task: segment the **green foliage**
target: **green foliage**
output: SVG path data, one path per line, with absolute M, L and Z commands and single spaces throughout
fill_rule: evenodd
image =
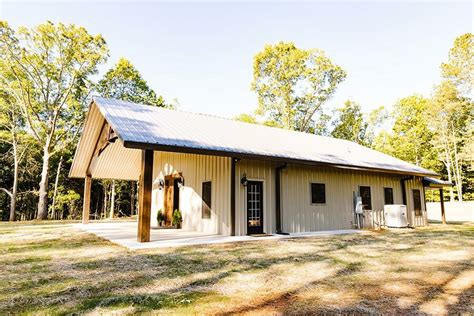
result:
M 89 95 L 92 84 L 88 78 L 97 73 L 97 66 L 107 59 L 108 51 L 105 41 L 101 35 L 92 36 L 84 28 L 60 23 L 56 25 L 50 22 L 45 23 L 29 29 L 21 26 L 16 32 L 4 21 L 0 21 L 0 83 L 20 108 L 28 127 L 26 131 L 34 137 L 37 143 L 43 150 L 41 179 L 39 187 L 38 219 L 45 219 L 47 215 L 49 170 L 49 162 L 51 157 L 56 151 L 75 143 L 75 139 L 81 128 L 84 118 L 84 105 Z
M 473 44 L 474 37 L 472 33 L 466 33 L 456 38 L 453 47 L 449 53 L 448 62 L 441 64 L 441 69 L 443 77 L 453 82 L 458 87 L 460 92 L 467 95 L 471 94 L 474 83 L 474 42 Z
M 332 137 L 349 140 L 361 144 L 366 144 L 365 137 L 368 123 L 364 121 L 363 113 L 362 113 L 360 105 L 352 101 L 347 100 L 342 108 L 337 109 L 336 112 L 337 117 L 333 124 L 334 128 L 331 133 Z
M 62 214 L 61 218 L 68 217 L 66 218 L 74 219 L 79 217 L 81 211 L 82 211 L 80 202 L 81 198 L 80 194 L 72 190 L 66 190 L 62 185 L 58 189 L 58 194 L 56 198 L 56 204 L 57 210 Z
M 255 124 L 258 124 L 256 117 L 254 115 L 248 114 L 243 113 L 235 117 L 234 119 L 238 121 Z
M 165 217 L 163 212 L 162 209 L 160 209 L 157 214 L 157 220 L 159 224 L 160 222 L 160 224 L 165 221 Z
M 122 57 L 115 66 L 106 73 L 103 79 L 99 81 L 97 88 L 98 92 L 104 97 L 109 97 L 132 102 L 165 107 L 165 102 L 161 96 L 157 96 L 156 92 L 148 86 L 147 82 L 142 77 L 138 70 L 129 61 Z
M 181 225 L 181 224 L 183 220 L 181 211 L 179 209 L 175 209 L 173 213 L 172 220 L 172 224 L 177 226 Z
M 392 115 L 394 120 L 394 124 L 389 141 L 390 145 L 393 150 L 390 154 L 401 159 L 429 169 L 436 169 L 437 161 L 435 152 L 430 144 L 432 137 L 432 133 L 428 126 L 428 120 L 426 115 L 429 108 L 430 101 L 419 95 L 412 95 L 398 101 L 394 108 Z
M 274 45 L 266 45 L 263 50 L 255 56 L 253 67 L 254 78 L 251 87 L 258 95 L 259 107 L 257 113 L 266 116 L 280 126 L 287 129 L 305 131 L 310 130 L 313 126 L 315 113 L 321 110 L 321 106 L 332 97 L 339 83 L 345 79 L 346 73 L 342 68 L 334 64 L 321 50 L 315 49 L 304 50 L 298 48 L 292 43 L 280 42 Z

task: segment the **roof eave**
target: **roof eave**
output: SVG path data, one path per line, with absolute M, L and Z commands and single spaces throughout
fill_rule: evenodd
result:
M 286 157 L 266 155 L 253 154 L 223 150 L 217 150 L 205 148 L 186 147 L 182 146 L 155 144 L 157 143 L 151 143 L 131 141 L 124 140 L 123 145 L 127 148 L 155 150 L 160 151 L 186 153 L 219 156 L 244 159 L 267 160 L 315 166 L 320 166 L 343 169 L 358 170 L 383 173 L 418 176 L 422 177 L 427 176 L 438 176 L 438 174 L 433 172 L 428 173 L 412 172 L 400 170 L 377 168 L 359 166 L 344 164 L 337 164 L 307 160 L 298 159 L 294 159 Z

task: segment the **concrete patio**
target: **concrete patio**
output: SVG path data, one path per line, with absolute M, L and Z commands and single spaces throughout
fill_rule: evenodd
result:
M 75 227 L 103 238 L 132 250 L 142 249 L 174 247 L 207 244 L 211 244 L 235 242 L 247 241 L 268 240 L 324 236 L 344 234 L 354 234 L 369 233 L 368 231 L 356 230 L 341 230 L 299 233 L 287 235 L 271 235 L 262 237 L 250 236 L 228 236 L 183 230 L 171 229 L 151 229 L 151 242 L 141 243 L 137 241 L 137 222 L 127 221 L 128 222 L 118 221 L 83 224 L 76 224 Z

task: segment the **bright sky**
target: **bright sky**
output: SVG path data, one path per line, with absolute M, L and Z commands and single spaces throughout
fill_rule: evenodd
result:
M 0 18 L 6 20 L 14 27 L 21 25 L 31 26 L 47 21 L 73 23 L 86 27 L 93 34 L 100 33 L 104 36 L 110 49 L 110 57 L 107 65 L 100 68 L 103 73 L 122 56 L 131 60 L 151 86 L 168 101 L 178 98 L 181 109 L 230 117 L 246 112 L 252 112 L 257 106 L 256 95 L 250 90 L 253 57 L 265 44 L 280 41 L 294 41 L 299 48 L 322 48 L 331 59 L 347 71 L 348 76 L 328 106 L 339 107 L 348 98 L 358 101 L 366 112 L 381 105 L 390 106 L 399 98 L 415 93 L 429 95 L 434 85 L 439 82 L 439 65 L 446 60 L 448 52 L 456 37 L 473 29 L 473 7 L 471 2 L 402 2 L 398 3 L 354 2 L 316 2 L 312 3 L 264 2 L 256 4 L 248 2 L 221 3 L 215 2 L 145 2 L 139 3 L 110 1 L 97 3 L 91 1 L 73 2 L 26 2 L 0 0 Z

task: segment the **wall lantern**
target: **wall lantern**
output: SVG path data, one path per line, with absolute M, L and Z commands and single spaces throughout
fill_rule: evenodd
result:
M 241 183 L 243 186 L 247 186 L 248 182 L 247 178 L 246 173 L 244 173 L 241 179 Z
M 179 188 L 185 187 L 184 186 L 184 182 L 185 184 L 184 177 L 180 176 L 178 179 L 177 183 L 178 187 Z
M 163 190 L 164 188 L 165 183 L 164 179 L 159 179 L 158 182 L 158 188 L 159 190 Z

